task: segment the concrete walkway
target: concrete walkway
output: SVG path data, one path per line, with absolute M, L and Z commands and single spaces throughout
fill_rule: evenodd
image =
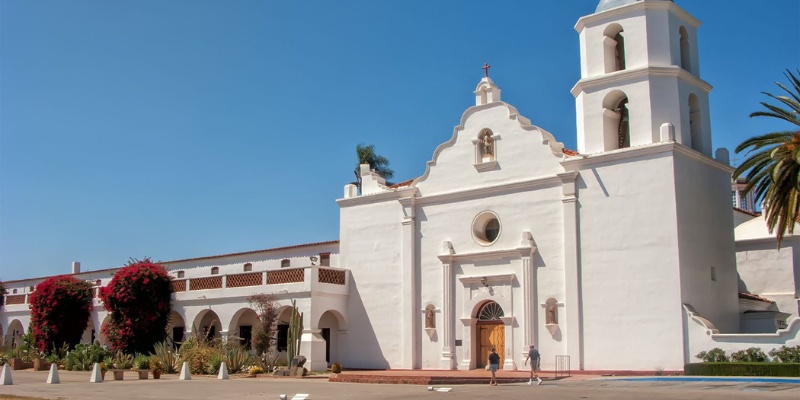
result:
M 189 381 L 179 381 L 176 375 L 163 375 L 161 380 L 137 380 L 133 372 L 126 374 L 126 380 L 92 384 L 88 383 L 90 373 L 60 371 L 61 384 L 53 385 L 45 383 L 47 372 L 13 371 L 14 386 L 0 386 L 0 394 L 8 394 L 41 397 L 51 399 L 157 399 L 192 400 L 203 399 L 226 400 L 277 400 L 280 394 L 309 393 L 309 399 L 376 399 L 484 399 L 488 398 L 541 399 L 590 399 L 594 400 L 629 399 L 663 400 L 682 399 L 710 400 L 751 399 L 800 399 L 800 385 L 745 383 L 645 382 L 617 381 L 599 379 L 577 380 L 581 378 L 545 382 L 540 386 L 529 386 L 525 383 L 503 384 L 498 386 L 478 385 L 454 385 L 451 392 L 432 392 L 422 385 L 389 385 L 338 383 L 329 382 L 325 379 L 249 378 L 234 376 L 231 380 L 221 381 L 211 377 L 194 377 Z

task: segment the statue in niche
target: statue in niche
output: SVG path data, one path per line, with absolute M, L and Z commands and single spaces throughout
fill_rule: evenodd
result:
M 484 132 L 481 142 L 483 150 L 483 157 L 492 157 L 494 152 L 493 140 L 489 132 Z
M 425 313 L 426 313 L 425 318 L 425 328 L 435 328 L 435 312 L 433 308 L 429 307 L 430 308 L 426 308 Z
M 549 324 L 557 324 L 557 311 L 555 306 L 554 305 L 550 305 L 547 309 L 547 316 L 546 323 Z

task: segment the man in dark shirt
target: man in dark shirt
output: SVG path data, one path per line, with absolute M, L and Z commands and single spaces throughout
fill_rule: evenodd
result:
M 499 367 L 500 360 L 500 356 L 496 353 L 496 349 L 492 346 L 491 351 L 488 357 L 489 364 L 491 373 L 490 385 L 497 385 L 496 376 L 496 372 Z
M 526 358 L 524 365 L 527 365 L 527 363 L 530 359 L 531 365 L 530 378 L 528 384 L 531 385 L 534 377 L 536 377 L 538 386 L 542 383 L 542 379 L 538 375 L 536 371 L 539 367 L 540 355 L 537 349 L 536 350 L 534 345 L 530 345 L 530 349 Z

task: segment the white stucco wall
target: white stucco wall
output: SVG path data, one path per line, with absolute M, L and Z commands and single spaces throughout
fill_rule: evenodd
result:
M 674 170 L 675 196 L 677 204 L 677 223 L 680 250 L 681 302 L 692 306 L 699 314 L 712 321 L 722 333 L 737 332 L 739 328 L 736 266 L 732 216 L 729 210 L 731 168 L 717 163 L 690 150 L 675 152 Z
M 783 241 L 779 250 L 774 235 L 768 233 L 764 219 L 758 217 L 740 225 L 736 230 L 736 258 L 740 290 L 759 295 L 775 302 L 778 309 L 795 317 L 799 316 L 798 307 L 798 301 L 800 294 L 800 238 L 796 236 L 787 236 Z
M 340 200 L 340 263 L 351 271 L 351 288 L 347 306 L 348 325 L 353 327 L 341 339 L 340 356 L 343 366 L 357 368 L 386 368 L 403 364 L 404 353 L 413 351 L 402 346 L 403 336 L 411 334 L 402 326 L 402 308 L 410 299 L 404 298 L 402 292 L 400 207 L 395 197 L 372 203 L 361 203 L 363 199 L 372 200 L 367 197 Z
M 575 166 L 580 168 L 579 189 L 580 246 L 584 359 L 584 369 L 681 369 L 682 363 L 679 257 L 674 186 L 672 180 L 673 160 L 667 145 L 648 154 L 627 158 L 640 151 L 631 150 L 587 160 Z

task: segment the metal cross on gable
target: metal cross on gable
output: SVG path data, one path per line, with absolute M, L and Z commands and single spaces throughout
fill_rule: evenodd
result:
M 486 62 L 482 68 L 484 70 L 485 76 L 486 77 L 488 78 L 489 69 L 491 66 L 487 63 Z

